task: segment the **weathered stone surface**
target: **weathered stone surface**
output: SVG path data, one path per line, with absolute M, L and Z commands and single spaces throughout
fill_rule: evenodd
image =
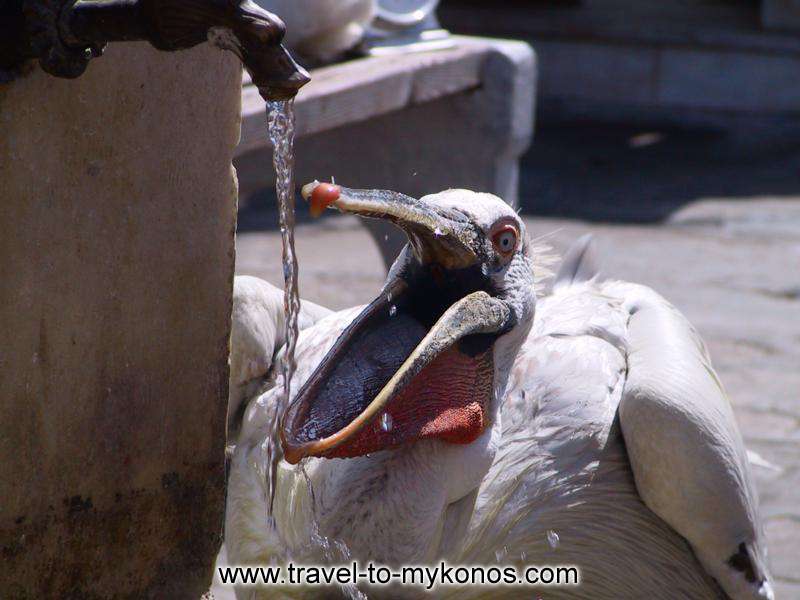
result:
M 224 445 L 227 360 L 236 209 L 236 181 L 230 164 L 239 133 L 240 67 L 235 56 L 205 46 L 174 54 L 159 53 L 143 44 L 113 44 L 77 81 L 59 80 L 39 72 L 0 88 L 0 433 L 0 594 L 3 598 L 198 597 L 208 585 L 221 534 L 224 488 Z

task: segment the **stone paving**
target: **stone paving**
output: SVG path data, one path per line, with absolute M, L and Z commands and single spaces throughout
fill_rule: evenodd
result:
M 776 467 L 754 467 L 766 527 L 778 598 L 800 598 L 800 575 L 797 571 L 800 541 L 800 198 L 764 198 L 743 201 L 709 200 L 685 204 L 661 224 L 594 224 L 571 219 L 525 217 L 531 237 L 545 237 L 559 254 L 585 231 L 594 233 L 604 275 L 648 284 L 677 305 L 698 328 L 708 345 L 716 367 L 731 397 L 748 447 Z M 369 301 L 385 278 L 381 257 L 370 236 L 354 217 L 333 215 L 298 226 L 297 234 L 301 296 L 335 309 Z M 249 231 L 240 233 L 237 242 L 237 273 L 258 275 L 281 286 L 281 269 L 275 257 L 281 255 L 278 231 Z

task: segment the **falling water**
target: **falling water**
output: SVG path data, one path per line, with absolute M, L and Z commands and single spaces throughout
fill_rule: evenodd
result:
M 267 473 L 267 492 L 269 496 L 269 508 L 268 521 L 274 529 L 273 507 L 276 491 L 278 465 L 283 456 L 278 433 L 280 418 L 283 414 L 290 399 L 291 383 L 296 366 L 295 351 L 298 334 L 298 316 L 300 308 L 298 285 L 298 263 L 294 245 L 295 207 L 293 172 L 294 113 L 293 100 L 269 101 L 267 105 L 267 121 L 269 138 L 273 148 L 273 163 L 276 176 L 276 187 L 282 243 L 282 258 L 284 281 L 284 301 L 286 340 L 283 354 L 282 371 L 284 387 L 272 424 L 266 447 L 269 466 Z M 351 560 L 350 552 L 345 544 L 334 539 L 333 543 L 320 533 L 316 515 L 314 491 L 302 461 L 298 467 L 307 484 L 311 506 L 311 542 L 320 548 L 330 562 L 343 562 Z M 353 584 L 342 586 L 342 591 L 352 600 L 365 600 L 366 596 Z
M 291 382 L 296 367 L 295 350 L 298 333 L 298 315 L 300 307 L 298 287 L 298 265 L 294 244 L 295 210 L 293 171 L 294 114 L 293 99 L 288 100 L 268 101 L 267 112 L 268 135 L 273 148 L 273 163 L 276 176 L 276 188 L 282 244 L 282 258 L 284 281 L 284 303 L 286 334 L 286 339 L 282 365 L 284 391 L 279 400 L 279 405 L 276 414 L 278 418 L 273 419 L 267 449 L 270 462 L 267 478 L 267 487 L 269 495 L 270 523 L 276 489 L 278 464 L 282 457 L 278 433 L 280 419 L 290 398 Z
M 384 432 L 390 432 L 393 427 L 393 420 L 391 416 L 388 412 L 384 412 L 381 416 L 380 420 L 380 424 L 381 428 Z
M 556 549 L 560 543 L 560 538 L 558 534 L 553 530 L 548 530 L 546 535 L 548 543 L 552 549 Z

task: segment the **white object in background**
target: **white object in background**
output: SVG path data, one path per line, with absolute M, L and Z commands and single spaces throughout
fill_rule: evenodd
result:
M 276 14 L 285 22 L 287 30 L 284 41 L 292 51 L 296 52 L 303 58 L 321 62 L 329 62 L 359 44 L 364 36 L 366 29 L 373 20 L 376 7 L 375 0 L 255 0 L 257 4 Z
M 376 13 L 376 17 L 378 21 L 382 21 L 394 27 L 403 28 L 418 26 L 433 19 L 435 23 L 435 16 L 434 14 L 438 4 L 438 0 L 377 0 Z
M 377 0 L 376 5 L 375 19 L 364 41 L 364 47 L 369 54 L 380 55 L 441 49 L 453 47 L 454 43 L 448 32 L 441 28 L 435 15 L 439 0 Z

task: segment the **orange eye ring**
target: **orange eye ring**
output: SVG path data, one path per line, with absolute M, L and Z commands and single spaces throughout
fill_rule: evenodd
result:
M 493 226 L 491 233 L 491 238 L 493 247 L 496 252 L 505 258 L 510 257 L 516 250 L 518 245 L 519 235 L 517 227 L 513 224 L 507 221 L 501 221 Z

